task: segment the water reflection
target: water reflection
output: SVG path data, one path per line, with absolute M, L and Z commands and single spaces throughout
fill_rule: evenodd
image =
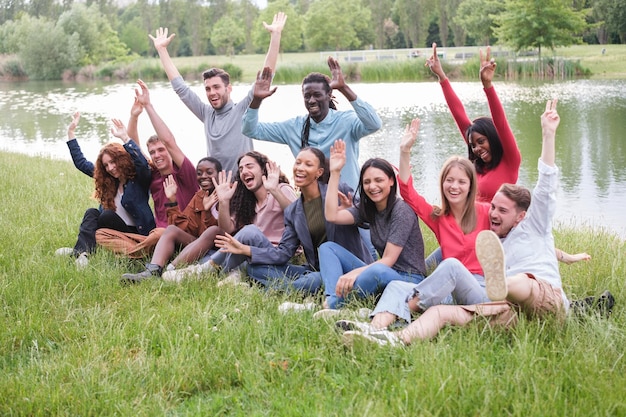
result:
M 541 148 L 540 115 L 548 98 L 558 97 L 561 122 L 557 138 L 557 162 L 562 171 L 557 219 L 568 224 L 607 227 L 626 237 L 626 219 L 620 211 L 626 204 L 626 143 L 624 139 L 626 128 L 626 81 L 595 81 L 583 80 L 545 84 L 517 83 L 497 83 L 496 88 L 519 144 L 523 157 L 519 183 L 532 187 L 537 178 L 536 167 Z M 0 149 L 64 159 L 70 159 L 66 144 L 66 131 L 72 112 L 79 110 L 83 114 L 76 134 L 87 156 L 94 158 L 101 146 L 113 138 L 109 131 L 112 116 L 127 121 L 136 85 L 132 83 L 68 85 L 48 82 L 30 82 L 15 84 L 0 83 Z M 398 163 L 398 145 L 405 126 L 413 117 L 422 119 L 420 135 L 412 156 L 415 185 L 431 202 L 438 202 L 438 174 L 443 161 L 452 154 L 466 155 L 466 148 L 449 113 L 439 86 L 434 82 L 421 83 L 375 84 L 352 85 L 358 95 L 375 106 L 383 120 L 383 129 L 363 139 L 361 145 L 361 162 L 372 156 L 384 157 L 394 164 Z M 194 163 L 207 153 L 202 125 L 178 99 L 166 81 L 149 84 L 154 105 L 173 132 L 184 151 Z M 305 113 L 299 85 L 284 85 L 261 106 L 260 121 L 278 121 Z M 490 114 L 486 99 L 479 82 L 454 82 L 453 87 L 465 105 L 470 118 Z M 288 149 L 279 145 L 255 142 L 256 148 L 277 160 L 289 176 L 293 159 Z M 140 139 L 143 143 L 153 132 L 147 116 L 141 116 L 139 127 Z M 248 93 L 250 85 L 238 85 L 233 88 L 233 97 L 236 102 Z M 351 108 L 346 100 L 338 93 L 339 109 Z M 203 89 L 199 82 L 192 85 L 202 95 Z

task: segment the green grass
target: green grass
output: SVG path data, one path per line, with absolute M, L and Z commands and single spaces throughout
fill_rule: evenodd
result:
M 426 416 L 527 415 L 582 416 L 626 415 L 626 366 L 624 359 L 626 316 L 624 312 L 625 242 L 602 230 L 556 230 L 556 245 L 570 252 L 587 251 L 594 257 L 591 262 L 561 267 L 567 292 L 575 297 L 598 293 L 607 288 L 615 294 L 617 303 L 612 318 L 569 319 L 564 326 L 549 322 L 522 321 L 512 332 L 494 331 L 479 321 L 466 328 L 444 330 L 437 339 L 397 350 L 362 344 L 345 349 L 332 325 L 312 320 L 312 312 L 282 315 L 276 309 L 285 300 L 299 301 L 297 295 L 267 294 L 255 289 L 217 287 L 214 278 L 175 285 L 155 280 L 132 288 L 119 285 L 120 274 L 140 266 L 102 251 L 93 256 L 87 269 L 79 272 L 70 260 L 53 256 L 55 248 L 72 245 L 85 208 L 97 206 L 91 198 L 92 182 L 67 162 L 0 152 L 2 171 L 0 217 L 2 221 L 0 263 L 0 415 L 153 415 L 320 416 L 347 415 L 382 416 L 415 415 Z M 426 235 L 428 251 L 436 246 L 429 231 Z

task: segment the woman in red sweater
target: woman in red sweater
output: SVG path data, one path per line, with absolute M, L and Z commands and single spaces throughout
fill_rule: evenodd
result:
M 521 155 L 512 131 L 507 120 L 505 112 L 492 84 L 496 66 L 495 60 L 490 58 L 490 48 L 487 47 L 486 57 L 480 52 L 480 77 L 489 105 L 491 117 L 480 117 L 471 121 L 468 116 L 463 105 L 452 88 L 448 79 L 443 70 L 436 51 L 436 44 L 433 42 L 433 54 L 425 63 L 439 79 L 447 104 L 468 147 L 468 158 L 473 162 L 476 169 L 478 180 L 478 194 L 476 198 L 480 201 L 491 202 L 492 198 L 502 183 L 516 183 L 521 162 Z

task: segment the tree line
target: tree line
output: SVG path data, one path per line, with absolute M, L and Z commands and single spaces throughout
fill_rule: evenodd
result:
M 455 46 L 496 44 L 507 45 L 516 51 L 531 49 L 542 50 L 579 43 L 626 43 L 626 0 L 315 0 L 270 0 L 262 11 L 250 0 L 138 0 L 130 3 L 113 0 L 88 0 L 81 2 L 70 0 L 0 0 L 0 54 L 19 57 L 5 65 L 23 66 L 23 71 L 31 77 L 46 79 L 60 78 L 63 71 L 110 62 L 122 62 L 155 55 L 147 34 L 159 27 L 168 27 L 176 36 L 169 47 L 171 56 L 192 56 L 224 54 L 263 53 L 270 39 L 261 22 L 271 22 L 274 12 L 283 11 L 289 16 L 280 47 L 285 52 L 362 49 L 387 49 L 429 47 L 433 41 L 442 46 Z

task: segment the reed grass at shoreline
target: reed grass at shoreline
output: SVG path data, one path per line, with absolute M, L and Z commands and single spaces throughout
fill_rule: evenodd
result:
M 93 255 L 86 270 L 77 270 L 72 260 L 53 256 L 55 248 L 73 245 L 84 209 L 98 205 L 90 198 L 94 184 L 69 162 L 0 151 L 0 164 L 3 168 L 0 240 L 0 299 L 2 303 L 0 327 L 0 415 L 257 415 L 290 416 L 364 415 L 375 416 L 420 415 L 600 416 L 626 414 L 626 400 L 620 387 L 626 386 L 626 326 L 624 278 L 626 274 L 626 242 L 604 230 L 559 228 L 554 232 L 557 246 L 571 252 L 588 251 L 593 261 L 560 266 L 566 291 L 571 298 L 596 295 L 608 288 L 617 298 L 612 317 L 569 318 L 564 325 L 551 321 L 523 321 L 510 333 L 491 329 L 479 321 L 464 329 L 445 329 L 435 340 L 397 349 L 360 344 L 345 349 L 332 323 L 313 320 L 311 312 L 280 314 L 277 306 L 284 301 L 301 301 L 296 294 L 266 293 L 258 289 L 216 287 L 215 277 L 175 285 L 156 280 L 125 288 L 118 283 L 122 273 L 142 267 L 139 263 L 115 257 L 103 250 Z M 428 251 L 436 246 L 432 233 L 424 231 Z M 363 302 L 348 306 L 353 309 L 367 305 Z

